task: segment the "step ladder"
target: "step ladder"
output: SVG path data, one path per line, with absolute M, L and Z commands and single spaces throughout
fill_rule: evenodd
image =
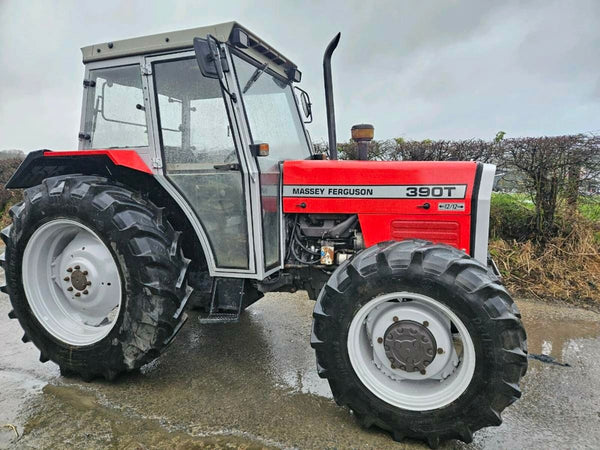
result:
M 245 284 L 249 280 L 234 278 L 213 278 L 212 284 L 211 299 L 210 307 L 208 313 L 200 316 L 198 320 L 201 324 L 220 323 L 232 323 L 239 322 L 247 286 Z

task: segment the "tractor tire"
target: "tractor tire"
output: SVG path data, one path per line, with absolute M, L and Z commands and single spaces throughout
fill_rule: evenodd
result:
M 435 449 L 442 441 L 453 439 L 471 442 L 473 432 L 487 426 L 501 425 L 501 411 L 520 397 L 519 381 L 527 369 L 526 336 L 517 307 L 496 276 L 482 264 L 453 247 L 410 240 L 399 242 L 384 242 L 363 251 L 337 268 L 321 292 L 314 308 L 311 345 L 315 350 L 319 376 L 328 380 L 336 402 L 351 409 L 360 424 L 365 427 L 375 426 L 390 432 L 395 441 L 410 438 L 424 441 Z
M 40 362 L 51 360 L 60 366 L 61 373 L 66 376 L 78 375 L 88 381 L 100 375 L 111 381 L 118 373 L 134 370 L 158 357 L 184 323 L 187 317 L 183 310 L 191 291 L 187 284 L 186 275 L 189 260 L 185 259 L 179 244 L 180 235 L 163 216 L 163 211 L 137 192 L 105 178 L 94 176 L 71 175 L 48 178 L 42 184 L 25 190 L 24 201 L 10 209 L 13 224 L 1 231 L 6 245 L 4 266 L 7 285 L 1 289 L 9 294 L 13 309 L 8 317 L 17 319 L 24 330 L 23 342 L 32 341 L 40 351 Z

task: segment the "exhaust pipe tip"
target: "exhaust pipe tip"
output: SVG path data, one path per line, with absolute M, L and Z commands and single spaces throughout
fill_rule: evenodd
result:
M 333 87 L 331 65 L 331 58 L 334 51 L 337 47 L 341 37 L 341 33 L 337 33 L 328 45 L 325 51 L 323 59 L 324 80 L 328 129 L 329 151 L 330 159 L 334 160 L 337 159 L 337 148 L 335 122 L 335 116 L 333 96 Z

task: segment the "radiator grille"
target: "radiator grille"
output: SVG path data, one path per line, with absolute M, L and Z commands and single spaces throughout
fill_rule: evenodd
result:
M 393 240 L 418 239 L 422 239 L 438 243 L 443 243 L 451 245 L 455 247 L 459 247 L 459 235 L 460 227 L 458 222 L 444 221 L 417 221 L 395 220 L 391 222 L 391 236 Z

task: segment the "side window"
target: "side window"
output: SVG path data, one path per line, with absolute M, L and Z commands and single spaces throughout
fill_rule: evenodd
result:
M 205 164 L 205 169 L 213 169 L 214 164 L 230 162 L 237 158 L 234 143 L 220 86 L 217 80 L 205 78 L 201 75 L 194 58 L 154 63 L 154 75 L 158 100 L 161 137 L 167 165 L 167 173 L 171 169 L 175 169 L 177 164 L 188 163 Z
M 118 67 L 90 70 L 90 79 L 95 82 L 95 87 L 89 88 L 86 113 L 85 132 L 91 136 L 91 148 L 121 148 L 148 147 L 148 135 L 145 112 L 143 107 L 144 99 L 140 68 L 138 64 Z

